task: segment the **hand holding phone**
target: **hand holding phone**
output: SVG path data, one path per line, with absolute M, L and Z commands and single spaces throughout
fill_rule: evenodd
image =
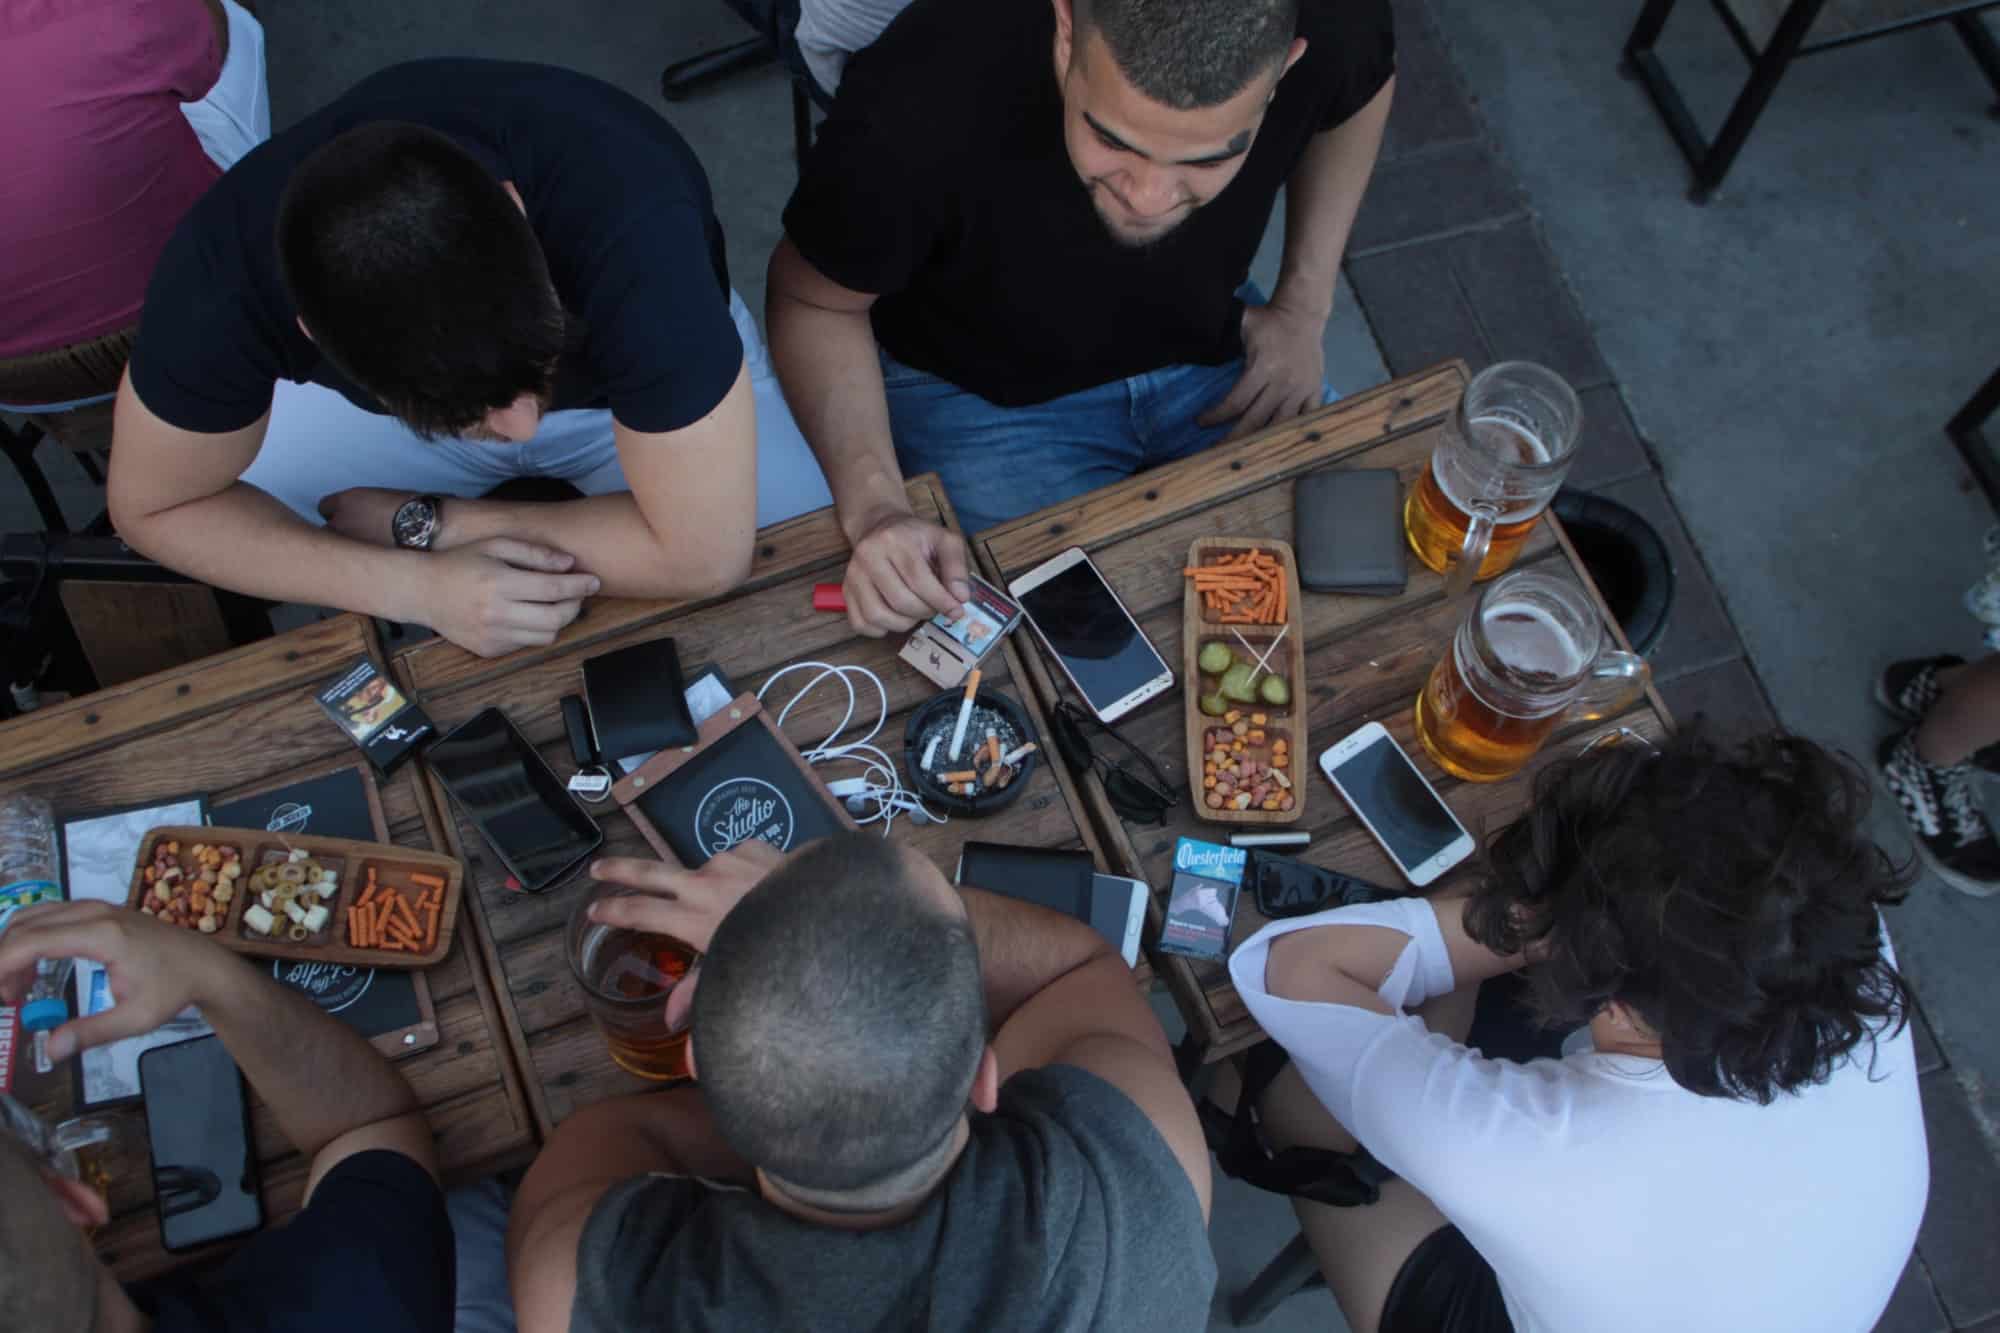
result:
M 1082 548 L 1073 546 L 1010 583 L 1009 590 L 1071 683 L 1100 721 L 1109 723 L 1169 689 L 1175 681 L 1172 672 Z
M 1424 887 L 1471 854 L 1474 840 L 1381 723 L 1370 722 L 1322 753 L 1319 766 L 1412 886 Z

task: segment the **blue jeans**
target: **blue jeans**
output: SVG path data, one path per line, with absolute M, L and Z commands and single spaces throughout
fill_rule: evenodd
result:
M 1223 440 L 1235 423 L 1202 428 L 1194 419 L 1226 397 L 1244 370 L 1241 359 L 1216 366 L 1174 365 L 1025 407 L 1001 407 L 928 373 L 910 367 L 881 352 L 893 441 L 905 477 L 933 470 L 941 477 L 964 532 L 970 534 L 1109 484 L 1147 468 L 1195 454 Z M 1324 403 L 1337 397 L 1330 387 L 1324 389 Z

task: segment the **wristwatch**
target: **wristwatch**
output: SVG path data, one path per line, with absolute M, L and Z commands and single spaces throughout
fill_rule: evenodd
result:
M 441 524 L 442 497 L 435 495 L 418 495 L 404 502 L 396 511 L 392 519 L 392 534 L 395 545 L 402 548 L 427 551 L 431 549 Z

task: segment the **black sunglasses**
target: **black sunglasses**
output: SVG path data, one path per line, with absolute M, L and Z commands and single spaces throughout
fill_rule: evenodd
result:
M 1343 906 L 1397 897 L 1396 892 L 1356 877 L 1260 849 L 1252 849 L 1248 854 L 1244 878 L 1252 886 L 1259 911 L 1268 919 L 1280 919 L 1313 913 L 1335 903 Z
M 1107 801 L 1121 818 L 1135 823 L 1160 824 L 1179 799 L 1178 789 L 1147 754 L 1112 728 L 1064 700 L 1052 711 L 1051 726 L 1055 746 L 1072 770 L 1100 770 Z M 1151 775 L 1151 782 L 1131 772 L 1124 764 L 1098 756 L 1084 730 L 1087 725 L 1123 747 Z

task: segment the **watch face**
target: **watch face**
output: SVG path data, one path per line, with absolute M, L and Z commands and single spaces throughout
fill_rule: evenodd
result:
M 429 549 L 435 532 L 437 517 L 437 501 L 432 497 L 416 497 L 404 503 L 396 512 L 392 521 L 393 536 L 397 545 L 406 548 Z

